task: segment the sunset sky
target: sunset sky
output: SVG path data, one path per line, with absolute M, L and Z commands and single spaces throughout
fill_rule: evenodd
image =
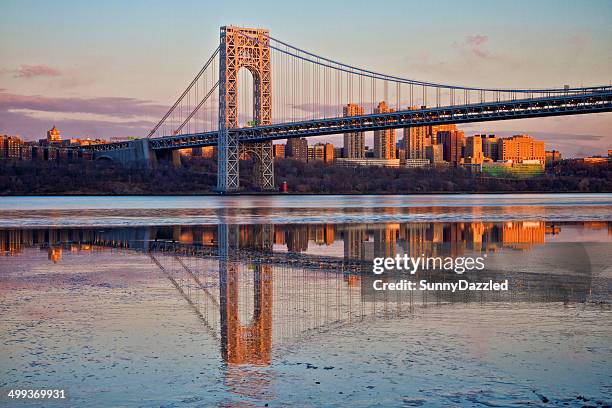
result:
M 275 37 L 309 50 L 350 64 L 404 77 L 435 82 L 492 87 L 552 87 L 611 84 L 612 77 L 612 1 L 464 1 L 460 2 L 354 1 L 208 1 L 99 1 L 23 1 L 3 0 L 0 6 L 0 134 L 18 134 L 29 140 L 43 137 L 46 130 L 55 124 L 65 137 L 144 136 L 184 88 L 218 44 L 220 26 L 229 24 L 268 28 Z M 603 114 L 461 125 L 468 135 L 485 132 L 505 136 L 517 133 L 528 133 L 545 141 L 547 149 L 556 148 L 567 156 L 607 153 L 612 146 L 612 113 Z M 339 144 L 340 137 L 322 138 Z

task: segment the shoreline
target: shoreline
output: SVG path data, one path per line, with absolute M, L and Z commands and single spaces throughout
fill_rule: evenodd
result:
M 440 191 L 409 193 L 402 194 L 398 193 L 375 192 L 370 193 L 291 193 L 293 192 L 282 193 L 276 192 L 249 192 L 217 193 L 213 192 L 207 193 L 195 193 L 191 194 L 183 193 L 170 193 L 146 194 L 132 193 L 112 194 L 102 193 L 98 194 L 94 193 L 78 193 L 46 194 L 42 193 L 22 194 L 0 194 L 0 198 L 9 197 L 159 197 L 197 197 L 250 196 L 353 196 L 419 196 L 442 195 L 454 196 L 455 195 L 518 195 L 541 194 L 554 195 L 573 194 L 584 195 L 595 194 L 599 195 L 612 194 L 612 191 L 597 192 L 581 191 L 565 191 L 561 192 L 545 191 L 486 191 L 480 192 L 458 191 Z

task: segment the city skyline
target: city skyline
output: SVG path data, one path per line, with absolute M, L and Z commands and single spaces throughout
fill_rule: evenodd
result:
M 350 13 L 338 21 L 337 16 L 344 11 L 342 4 L 326 5 L 325 16 L 319 16 L 318 30 L 311 30 L 306 19 L 289 19 L 286 10 L 272 3 L 262 9 L 240 2 L 216 13 L 205 12 L 215 4 L 185 2 L 181 8 L 158 4 L 144 9 L 143 3 L 91 5 L 63 1 L 48 5 L 32 2 L 6 3 L 0 20 L 3 39 L 4 59 L 0 66 L 0 113 L 1 133 L 18 134 L 29 140 L 37 139 L 53 125 L 60 126 L 68 137 L 110 138 L 120 136 L 145 136 L 214 47 L 218 27 L 228 22 L 244 25 L 268 27 L 275 36 L 289 39 L 307 49 L 364 67 L 417 79 L 465 85 L 502 86 L 577 86 L 609 82 L 612 65 L 612 32 L 605 23 L 612 15 L 612 5 L 596 1 L 580 4 L 564 3 L 551 8 L 548 1 L 531 5 L 528 17 L 519 5 L 490 8 L 483 2 L 469 2 L 459 8 L 451 3 L 443 7 L 401 4 L 393 14 L 383 10 L 370 10 L 366 3 L 351 3 Z M 466 134 L 495 133 L 501 136 L 528 133 L 569 157 L 604 153 L 612 138 L 608 131 L 612 122 L 610 114 L 595 114 L 588 117 L 547 118 L 465 125 Z M 466 17 L 449 19 L 443 27 L 414 19 L 405 20 L 416 13 L 442 17 L 452 15 Z M 202 15 L 197 24 L 176 24 L 170 29 L 136 21 L 154 21 L 193 19 L 193 15 Z M 495 21 L 502 13 L 506 19 L 523 17 L 517 25 L 502 25 Z M 319 138 L 339 146 L 343 134 Z M 306 17 L 317 12 L 298 6 Z M 366 132 L 366 144 L 373 145 L 373 135 Z M 383 13 L 388 24 L 381 28 Z

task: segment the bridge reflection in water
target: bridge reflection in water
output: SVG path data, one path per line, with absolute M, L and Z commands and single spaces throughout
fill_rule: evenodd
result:
M 226 225 L 90 229 L 0 229 L 0 254 L 17 256 L 26 247 L 38 247 L 48 251 L 50 261 L 61 262 L 63 251 L 134 251 L 147 254 L 201 320 L 208 333 L 219 341 L 221 356 L 228 365 L 227 385 L 238 393 L 266 392 L 266 384 L 272 381 L 265 371 L 253 369 L 270 365 L 273 356 L 279 356 L 299 342 L 330 330 L 364 320 L 396 318 L 412 313 L 417 305 L 440 305 L 458 302 L 533 301 L 537 302 L 586 301 L 591 293 L 591 277 L 588 259 L 580 245 L 560 248 L 566 255 L 551 264 L 551 239 L 566 229 L 612 231 L 612 223 L 554 223 L 539 221 L 490 223 L 475 222 L 436 223 L 257 225 Z M 377 257 L 392 257 L 398 254 L 457 257 L 485 253 L 493 266 L 481 272 L 458 275 L 454 273 L 419 272 L 417 277 L 447 282 L 461 278 L 474 281 L 511 279 L 509 292 L 382 292 L 364 296 L 364 288 L 370 284 L 372 258 Z M 522 259 L 531 259 L 527 270 L 520 267 Z M 568 257 L 579 260 L 573 267 Z M 541 262 L 540 255 L 548 257 L 546 262 Z

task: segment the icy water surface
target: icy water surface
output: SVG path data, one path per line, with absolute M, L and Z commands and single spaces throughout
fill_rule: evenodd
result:
M 175 407 L 230 406 L 607 406 L 612 402 L 612 198 L 608 195 L 529 196 L 373 197 L 208 197 L 120 198 L 0 198 L 0 388 L 63 388 L 70 396 L 65 403 L 20 403 L 0 399 L 0 406 Z M 400 255 L 487 256 L 487 269 L 460 275 L 470 281 L 509 279 L 509 291 L 457 293 L 436 291 L 366 296 L 371 276 L 372 258 Z M 454 272 L 422 275 L 433 281 L 453 281 L 459 277 Z
M 380 196 L 359 195 L 349 196 L 189 196 L 64 197 L 0 197 L 0 227 L 47 226 L 116 226 L 189 225 L 229 223 L 243 224 L 250 223 L 332 223 L 355 222 L 466 221 L 501 221 L 526 218 L 553 221 L 582 221 L 609 220 L 612 209 L 612 194 L 504 194 L 468 195 L 448 195 L 398 196 L 394 195 Z

